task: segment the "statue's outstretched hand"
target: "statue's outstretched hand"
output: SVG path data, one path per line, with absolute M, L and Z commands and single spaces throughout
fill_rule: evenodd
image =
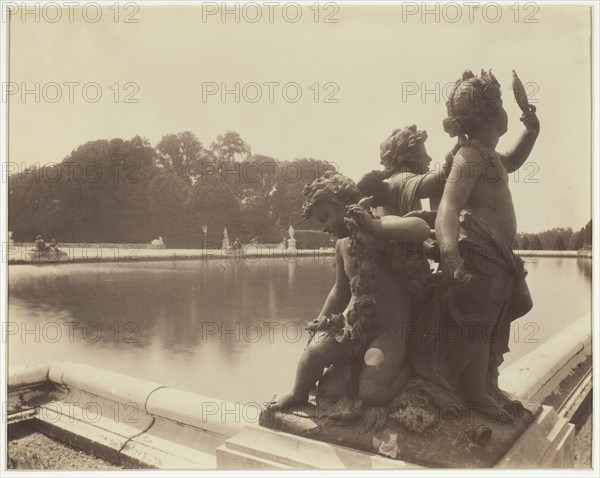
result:
M 373 218 L 370 215 L 361 205 L 356 204 L 354 205 L 350 205 L 346 208 L 348 216 L 354 220 L 358 226 L 367 232 L 374 234 L 375 232 L 375 226 Z
M 531 111 L 522 115 L 520 119 L 524 124 L 525 128 L 529 131 L 533 131 L 534 132 L 539 133 L 540 129 L 540 123 L 538 118 L 535 112 L 535 107 L 532 105 L 530 105 Z

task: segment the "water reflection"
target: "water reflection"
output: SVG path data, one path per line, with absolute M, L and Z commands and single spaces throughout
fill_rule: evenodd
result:
M 582 272 L 585 277 L 589 278 L 591 283 L 591 281 L 593 264 L 592 258 L 580 257 L 577 258 L 577 263 L 578 269 Z
M 298 357 L 308 338 L 303 326 L 316 317 L 334 281 L 335 270 L 331 258 L 304 258 L 297 261 L 221 262 L 179 261 L 130 264 L 82 264 L 9 267 L 9 320 L 12 324 L 8 347 L 10 366 L 52 359 L 79 361 L 175 386 L 187 390 L 230 400 L 262 401 L 270 397 L 270 393 L 289 388 Z M 515 322 L 506 364 L 527 353 L 591 309 L 591 259 L 540 258 L 536 263 L 528 263 L 528 281 L 535 304 L 531 313 Z M 59 326 L 63 334 L 58 340 L 49 340 Z
M 295 263 L 288 262 L 288 284 L 289 290 L 294 290 L 294 283 L 296 266 Z

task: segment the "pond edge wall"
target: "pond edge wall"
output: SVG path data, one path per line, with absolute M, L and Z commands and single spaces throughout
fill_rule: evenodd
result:
M 286 463 L 304 463 L 306 468 L 313 464 L 315 453 L 324 458 L 319 464 L 325 467 L 337 467 L 346 462 L 357 468 L 415 468 L 411 464 L 258 427 L 260 404 L 231 402 L 188 392 L 157 383 L 83 364 L 55 361 L 10 369 L 8 377 L 8 426 L 24 420 L 33 420 L 42 432 L 128 468 L 147 467 L 178 469 L 250 468 L 291 468 Z M 500 386 L 525 401 L 542 401 L 545 395 L 591 353 L 591 317 L 589 313 L 517 361 L 501 370 Z M 559 466 L 573 439 L 574 433 L 568 417 L 545 406 L 539 427 L 530 427 L 535 437 L 527 437 L 527 443 L 539 442 L 538 458 L 552 454 L 548 462 Z M 282 452 L 276 455 L 269 451 L 270 460 L 237 450 L 247 438 L 254 447 L 258 436 Z M 519 466 L 523 464 L 522 449 L 516 446 L 500 461 L 499 466 Z M 305 450 L 303 456 L 298 455 L 300 447 Z M 340 456 L 347 456 L 346 460 L 340 462 Z M 532 453 L 529 444 L 525 449 Z

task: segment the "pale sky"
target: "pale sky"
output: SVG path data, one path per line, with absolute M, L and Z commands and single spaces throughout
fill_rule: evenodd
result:
M 523 129 L 510 87 L 512 69 L 516 70 L 532 95 L 541 123 L 541 134 L 526 167 L 510 182 L 520 231 L 537 232 L 556 226 L 582 227 L 591 217 L 591 119 L 590 8 L 578 6 L 562 7 L 540 5 L 537 11 L 505 8 L 498 22 L 491 22 L 496 12 L 475 9 L 470 22 L 468 6 L 461 6 L 461 19 L 451 24 L 458 11 L 440 8 L 438 22 L 432 13 L 424 18 L 399 6 L 340 6 L 338 11 L 319 9 L 319 22 L 314 21 L 315 10 L 304 9 L 296 24 L 286 20 L 281 9 L 275 8 L 271 23 L 267 9 L 256 23 L 251 23 L 257 10 L 240 11 L 239 24 L 232 13 L 224 19 L 198 7 L 140 7 L 139 11 L 120 9 L 118 22 L 114 21 L 115 10 L 106 9 L 97 23 L 84 21 L 81 10 L 74 10 L 72 22 L 65 10 L 60 21 L 52 24 L 56 11 L 42 12 L 40 21 L 14 14 L 10 24 L 10 79 L 20 90 L 9 98 L 9 161 L 19 164 L 59 162 L 80 144 L 97 139 L 147 137 L 154 146 L 164 134 L 192 130 L 206 146 L 227 129 L 237 131 L 255 152 L 284 160 L 309 157 L 330 161 L 355 180 L 368 171 L 379 168 L 379 145 L 393 129 L 415 123 L 430 134 L 426 144 L 433 159 L 439 162 L 454 143 L 440 126 L 446 114 L 444 90 L 467 69 L 491 68 L 503 87 L 504 104 L 509 116 L 509 132 L 501 139 L 498 150 L 508 150 Z M 233 89 L 240 83 L 240 102 L 231 94 L 222 102 L 219 94 L 203 97 L 203 85 L 214 83 Z M 82 86 L 93 81 L 100 87 L 103 96 L 95 103 L 84 100 Z M 294 82 L 300 87 L 303 96 L 295 103 L 285 100 L 281 86 Z M 33 91 L 39 81 L 39 103 L 33 94 L 21 97 L 23 86 Z M 259 83 L 263 96 L 252 104 L 258 90 L 243 86 L 251 82 Z M 62 97 L 52 104 L 58 90 L 49 83 L 58 82 Z M 273 101 L 269 102 L 269 82 L 275 82 Z M 71 103 L 67 82 L 76 82 Z M 129 92 L 138 103 L 123 102 Z M 338 103 L 323 102 L 329 92 Z M 288 99 L 295 95 L 294 85 L 287 88 Z M 322 22 L 327 13 L 338 23 Z M 87 88 L 88 99 L 96 93 L 94 87 Z M 124 23 L 127 14 L 138 23 Z M 292 9 L 286 12 L 289 20 L 297 13 Z M 526 14 L 538 23 L 525 23 Z M 424 88 L 432 92 L 422 98 Z M 115 103 L 115 89 L 121 92 Z

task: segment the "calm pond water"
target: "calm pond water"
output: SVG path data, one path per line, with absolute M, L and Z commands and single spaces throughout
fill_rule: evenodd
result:
M 8 366 L 58 359 L 80 362 L 151 380 L 189 391 L 233 401 L 263 401 L 291 386 L 298 357 L 307 340 L 304 324 L 316 317 L 334 281 L 332 258 L 307 258 L 294 262 L 261 260 L 257 262 L 185 261 L 52 265 L 21 265 L 9 267 Z M 537 258 L 535 262 L 527 262 L 528 281 L 535 304 L 532 312 L 514 323 L 507 364 L 530 351 L 591 310 L 591 259 L 559 258 Z

